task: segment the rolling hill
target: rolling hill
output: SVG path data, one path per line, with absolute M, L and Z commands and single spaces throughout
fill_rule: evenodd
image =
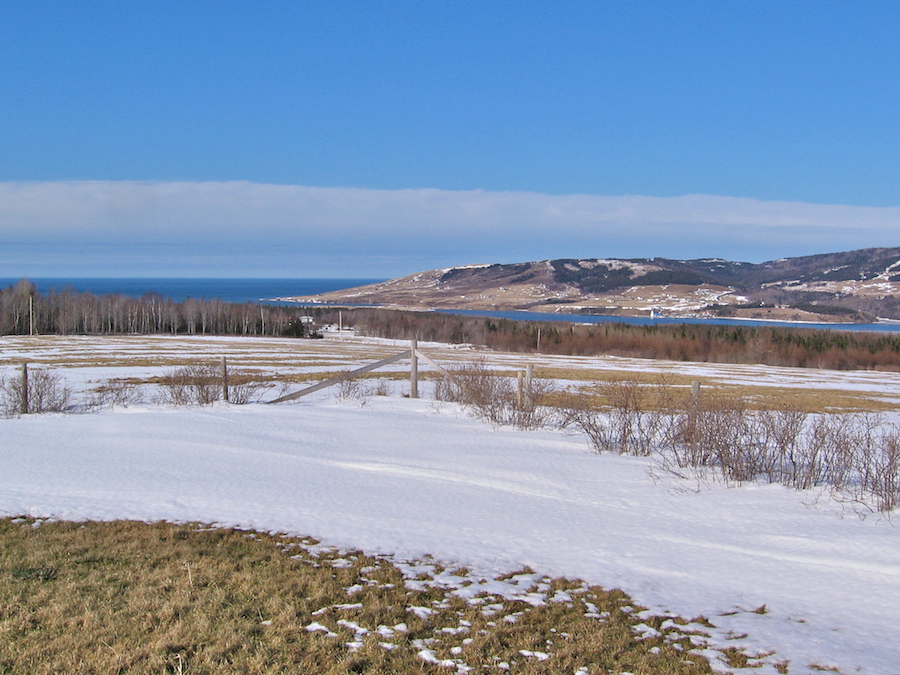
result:
M 676 260 L 660 258 L 626 259 L 560 259 L 508 264 L 477 264 L 427 271 L 370 285 L 312 296 L 285 299 L 306 302 L 363 305 L 410 309 L 442 309 L 521 310 L 548 312 L 684 316 L 724 316 L 767 319 L 845 322 L 868 322 L 877 318 L 900 319 L 900 248 L 873 248 L 854 251 L 781 259 L 757 264 L 716 259 Z

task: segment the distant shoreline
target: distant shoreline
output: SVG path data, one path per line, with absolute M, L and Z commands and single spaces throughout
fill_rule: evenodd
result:
M 668 315 L 651 318 L 647 316 L 622 314 L 578 314 L 535 312 L 527 309 L 511 310 L 491 310 L 413 307 L 406 307 L 394 305 L 360 305 L 349 303 L 329 302 L 278 298 L 273 300 L 303 307 L 330 309 L 377 309 L 391 311 L 430 312 L 526 321 L 557 322 L 582 324 L 623 323 L 631 325 L 666 325 L 689 324 L 745 327 L 749 325 L 761 327 L 809 328 L 815 329 L 880 332 L 900 332 L 900 320 L 878 319 L 876 323 L 785 321 L 746 317 L 730 317 L 726 318 Z

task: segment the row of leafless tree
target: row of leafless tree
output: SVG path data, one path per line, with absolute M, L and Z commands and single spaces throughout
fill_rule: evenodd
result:
M 40 295 L 30 281 L 22 280 L 16 285 L 0 290 L 0 334 L 151 334 L 155 333 L 186 334 L 256 335 L 304 337 L 310 335 L 310 329 L 299 318 L 309 311 L 303 308 L 246 303 L 226 303 L 219 300 L 193 299 L 177 302 L 151 292 L 137 299 L 117 294 L 97 296 L 92 294 L 65 291 Z

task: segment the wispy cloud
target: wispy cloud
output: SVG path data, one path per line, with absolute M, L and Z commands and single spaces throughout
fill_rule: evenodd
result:
M 752 261 L 821 252 L 898 244 L 900 209 L 765 201 L 704 195 L 674 197 L 558 195 L 523 192 L 449 191 L 433 189 L 382 190 L 274 185 L 243 182 L 179 182 L 75 181 L 0 183 L 0 254 L 1 276 L 64 274 L 179 274 L 279 276 L 390 276 L 429 267 L 476 262 L 502 262 L 558 257 L 721 257 Z

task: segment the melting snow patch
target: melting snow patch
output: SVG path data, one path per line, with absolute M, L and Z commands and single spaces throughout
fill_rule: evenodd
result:
M 445 660 L 438 659 L 434 652 L 429 649 L 422 649 L 416 654 L 419 658 L 428 663 L 444 667 L 456 667 L 456 661 L 449 659 L 443 659 Z
M 454 635 L 463 634 L 469 632 L 469 628 L 465 626 L 461 626 L 456 628 L 450 627 L 444 627 L 438 630 L 437 632 Z
M 365 635 L 369 633 L 369 630 L 365 628 L 360 626 L 355 622 L 341 619 L 343 620 L 337 620 L 337 624 L 353 631 L 359 636 Z
M 545 652 L 525 650 L 519 650 L 519 653 L 523 656 L 528 657 L 535 658 L 539 661 L 545 661 L 550 658 L 550 654 Z
M 640 623 L 632 627 L 632 631 L 639 634 L 636 638 L 640 640 L 653 638 L 662 636 L 662 633 L 656 629 L 644 623 Z
M 304 628 L 309 632 L 315 632 L 320 631 L 325 633 L 327 637 L 337 637 L 337 634 L 332 632 L 329 628 L 317 622 L 312 622 Z
M 436 613 L 436 610 L 430 608 L 419 606 L 412 606 L 407 608 L 407 611 L 412 613 L 419 618 L 427 621 L 428 617 Z
M 572 598 L 570 594 L 566 592 L 561 590 L 557 590 L 554 595 L 554 596 L 550 598 L 550 602 L 555 603 L 563 603 L 572 602 Z

